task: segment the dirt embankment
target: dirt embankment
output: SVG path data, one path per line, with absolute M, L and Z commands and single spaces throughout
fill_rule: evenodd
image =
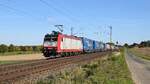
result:
M 43 59 L 44 59 L 44 56 L 41 54 L 26 54 L 24 55 L 18 55 L 4 56 L 0 56 L 0 61 L 19 61 L 30 60 Z

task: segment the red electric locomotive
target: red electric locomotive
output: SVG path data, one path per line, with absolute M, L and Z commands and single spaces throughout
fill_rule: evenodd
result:
M 73 55 L 79 53 L 81 53 L 83 50 L 82 44 L 82 40 L 79 38 L 74 36 L 62 34 L 63 33 L 53 31 L 51 34 L 46 34 L 44 38 L 43 47 L 43 53 L 45 57 L 51 57 L 62 56 L 66 56 Z

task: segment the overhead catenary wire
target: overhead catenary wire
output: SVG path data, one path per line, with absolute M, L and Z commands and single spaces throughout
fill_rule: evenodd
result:
M 21 14 L 29 16 L 33 19 L 36 20 L 40 20 L 40 18 L 36 17 L 34 16 L 36 15 L 33 15 L 25 11 L 15 8 L 12 7 L 4 4 L 0 3 L 0 6 L 3 7 L 4 7 L 10 10 L 21 13 Z
M 52 8 L 57 12 L 63 15 L 67 18 L 73 22 L 78 23 L 79 23 L 79 20 L 75 18 L 72 14 L 70 15 L 69 13 L 72 13 L 70 11 L 65 9 L 63 10 L 58 9 L 57 7 L 49 3 L 45 0 L 40 0 L 41 2 L 51 8 Z M 30 16 L 32 19 L 39 20 L 39 18 L 35 17 L 36 16 L 32 14 L 23 10 L 20 10 L 20 9 L 9 6 L 2 3 L 0 3 L 0 6 L 7 8 L 16 12 L 18 12 L 24 15 Z M 80 32 L 78 33 L 81 33 L 81 26 L 79 30 Z M 91 26 L 90 24 L 89 26 Z M 59 6 L 59 5 L 58 4 L 58 6 Z M 61 8 L 61 7 L 60 6 L 60 8 Z M 64 12 L 65 11 L 67 12 Z
M 69 9 L 65 8 L 64 7 L 64 5 L 63 7 L 60 3 L 58 6 L 57 4 L 57 7 L 62 8 L 64 8 L 62 9 L 67 15 L 71 15 L 69 16 L 71 17 L 77 21 L 78 23 L 80 21 L 78 17 L 74 16 L 73 15 L 71 11 Z M 55 0 L 50 0 L 51 3 L 56 4 Z M 60 10 L 61 10 L 61 9 L 60 8 Z
M 64 9 L 59 9 L 64 7 L 62 7 L 59 5 L 57 5 L 57 7 L 54 5 L 52 4 L 55 4 L 54 1 L 49 0 L 49 2 L 48 2 L 45 0 L 39 0 L 40 2 L 44 4 L 48 7 L 52 9 L 57 12 L 57 13 L 62 15 L 67 19 L 74 23 L 74 24 L 78 25 L 80 21 L 78 20 L 74 17 L 72 15 L 70 11 L 64 8 Z M 51 1 L 51 2 L 50 3 L 50 1 Z M 59 7 L 60 8 L 58 8 L 58 7 Z M 69 23 L 70 23 L 70 22 L 69 21 Z M 72 26 L 71 25 L 71 27 L 72 27 Z
M 70 11 L 69 13 L 67 9 L 65 13 L 63 10 L 59 10 L 56 6 L 54 6 L 46 1 L 44 0 L 40 0 L 42 3 L 50 7 L 51 8 L 52 8 L 57 12 L 60 14 L 64 15 L 64 16 L 70 20 L 75 23 L 79 23 L 79 20 L 78 20 L 72 16 L 72 13 L 70 17 L 70 13 L 69 15 Z M 40 20 L 40 18 L 36 17 L 34 17 L 36 16 L 32 14 L 23 10 L 21 10 L 17 8 L 12 7 L 2 3 L 0 3 L 0 6 L 7 8 L 10 10 L 12 10 L 16 12 L 18 12 L 24 15 L 30 16 L 31 18 L 36 20 Z M 81 31 L 81 28 L 78 30 Z M 89 26 L 91 26 L 90 24 Z M 79 33 L 80 33 L 80 32 L 79 31 Z
M 53 2 L 51 1 L 55 2 L 52 0 L 53 1 L 49 0 L 49 2 L 48 2 L 45 0 L 38 0 L 41 2 L 46 5 L 50 8 L 54 10 L 58 13 L 64 16 L 75 24 L 76 22 L 76 24 L 80 24 L 81 23 L 79 19 L 78 18 L 73 16 L 73 14 L 71 14 L 71 12 L 67 9 L 63 8 L 63 10 L 59 9 L 62 8 L 60 5 L 57 5 L 57 7 L 50 3 L 50 1 Z M 93 27 L 91 25 L 91 23 L 87 23 L 89 27 L 90 26 L 92 29 Z M 80 28 L 76 31 L 81 31 L 83 29 Z M 75 32 L 77 33 L 79 32 Z M 59 8 L 58 9 L 58 7 L 59 7 Z
M 73 22 L 77 22 L 77 20 L 75 19 L 65 12 L 64 12 L 61 10 L 60 10 L 53 5 L 44 0 L 38 0 L 41 2 L 46 5 L 50 8 L 51 8 L 57 12 L 57 13 L 61 14 L 67 18 L 68 19 L 72 21 Z

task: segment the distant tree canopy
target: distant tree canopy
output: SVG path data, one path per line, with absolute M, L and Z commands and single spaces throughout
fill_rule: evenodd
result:
M 0 53 L 10 52 L 23 51 L 29 51 L 38 52 L 42 51 L 42 46 L 41 45 L 35 46 L 16 46 L 12 44 L 8 45 L 10 46 L 3 44 L 1 44 L 0 47 Z
M 134 43 L 129 46 L 130 48 L 137 47 L 140 45 L 138 43 Z
M 0 53 L 3 53 L 8 52 L 8 49 L 7 45 L 3 44 L 1 44 L 0 47 Z
M 12 44 L 11 43 L 8 47 L 8 51 L 11 52 L 15 51 L 15 46 Z
M 139 45 L 139 47 L 150 47 L 150 41 L 142 41 Z
M 128 47 L 130 46 L 126 43 L 125 42 L 124 47 Z
M 134 43 L 130 45 L 126 44 L 123 46 L 127 47 L 128 45 L 129 48 L 138 47 L 140 48 L 145 47 L 150 47 L 150 40 L 146 41 L 142 41 L 142 42 L 138 44 L 139 43 Z

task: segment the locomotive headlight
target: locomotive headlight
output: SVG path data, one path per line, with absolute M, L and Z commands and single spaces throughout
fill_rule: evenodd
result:
M 49 46 L 49 43 L 48 42 L 44 42 L 43 46 L 45 47 Z

